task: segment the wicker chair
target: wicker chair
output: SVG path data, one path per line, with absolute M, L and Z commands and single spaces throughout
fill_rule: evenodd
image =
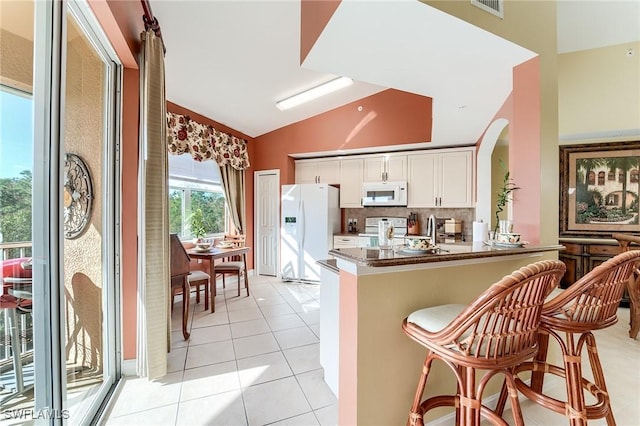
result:
M 531 386 L 516 376 L 516 387 L 525 396 L 538 404 L 567 417 L 571 426 L 586 425 L 589 419 L 606 418 L 607 425 L 615 425 L 614 419 L 602 369 L 597 352 L 596 342 L 592 331 L 607 328 L 617 322 L 617 311 L 624 289 L 640 261 L 640 251 L 628 251 L 620 254 L 598 266 L 567 289 L 544 305 L 538 343 L 539 351 L 533 362 L 526 362 L 516 367 L 515 374 L 531 371 Z M 545 373 L 565 378 L 568 401 L 561 401 L 542 393 Z M 546 362 L 549 336 L 553 337 L 558 343 L 562 352 L 563 368 Z M 581 353 L 586 344 L 589 359 L 595 383 L 590 382 L 582 376 Z M 504 387 L 496 411 L 501 412 L 506 400 L 506 388 Z M 585 390 L 595 397 L 595 402 L 587 407 L 585 401 Z
M 629 335 L 632 339 L 636 339 L 640 329 L 640 270 L 636 270 L 634 273 L 634 277 L 628 281 L 627 288 L 630 304 L 630 328 Z M 634 236 L 625 234 L 615 233 L 611 236 L 617 240 L 623 252 L 630 250 L 629 244 L 631 243 L 640 244 L 640 236 Z M 635 247 L 636 250 L 640 250 L 640 247 Z
M 446 305 L 418 310 L 405 319 L 402 326 L 404 332 L 411 338 L 426 347 L 429 351 L 425 360 L 408 421 L 409 425 L 424 425 L 423 415 L 435 407 L 456 406 L 456 424 L 479 425 L 481 416 L 487 418 L 492 424 L 507 425 L 499 415 L 482 404 L 482 394 L 489 380 L 499 373 L 504 374 L 510 393 L 511 404 L 516 425 L 524 425 L 512 372 L 514 367 L 537 354 L 537 332 L 544 300 L 558 284 L 566 269 L 564 263 L 557 261 L 542 261 L 521 268 L 494 284 L 467 307 L 463 305 Z M 453 370 L 457 380 L 457 394 L 433 396 L 421 402 L 432 361 L 440 359 Z M 476 386 L 476 370 L 487 370 L 484 375 Z

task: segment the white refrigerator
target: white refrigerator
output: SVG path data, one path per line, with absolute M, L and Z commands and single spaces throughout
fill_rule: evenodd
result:
M 333 235 L 339 232 L 340 226 L 339 192 L 337 188 L 324 184 L 299 184 L 295 185 L 283 185 L 281 199 L 281 239 L 280 272 L 282 280 L 289 281 L 320 282 L 320 266 L 315 262 L 329 258 L 328 251 L 332 248 L 333 240 Z

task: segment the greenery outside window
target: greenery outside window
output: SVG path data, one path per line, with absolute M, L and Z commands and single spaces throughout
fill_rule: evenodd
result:
M 169 179 L 169 210 L 170 232 L 178 234 L 182 240 L 194 238 L 191 232 L 189 224 L 189 218 L 192 212 L 200 209 L 204 213 L 205 227 L 207 237 L 224 235 L 227 216 L 224 194 L 221 186 L 216 184 L 197 182 L 186 179 Z

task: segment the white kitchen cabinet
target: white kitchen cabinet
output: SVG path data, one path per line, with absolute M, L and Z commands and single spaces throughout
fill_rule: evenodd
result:
M 351 236 L 338 235 L 334 235 L 333 242 L 333 249 L 344 248 L 355 248 L 359 247 L 360 242 L 359 237 L 355 235 Z
M 342 159 L 340 162 L 340 208 L 362 208 L 363 163 L 363 159 Z
M 419 208 L 442 207 L 456 208 L 473 207 L 473 187 L 474 153 L 473 148 L 465 149 L 441 150 L 410 155 L 408 159 L 408 208 Z
M 407 155 L 401 155 L 387 154 L 387 155 L 368 157 L 364 159 L 364 181 L 367 182 L 390 181 L 407 181 Z
M 295 179 L 296 183 L 315 183 L 340 184 L 340 160 L 334 159 L 319 159 L 317 160 L 299 160 L 295 161 Z

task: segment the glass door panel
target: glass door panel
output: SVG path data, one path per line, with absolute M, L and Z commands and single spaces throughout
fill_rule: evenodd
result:
M 64 166 L 63 173 L 62 210 L 64 219 L 63 270 L 63 322 L 65 341 L 63 357 L 66 361 L 66 399 L 65 408 L 69 410 L 69 424 L 85 423 L 88 414 L 94 412 L 114 380 L 113 362 L 115 351 L 112 335 L 115 320 L 113 297 L 115 285 L 114 262 L 114 210 L 115 200 L 113 184 L 115 166 L 113 156 L 114 148 L 113 119 L 114 67 L 112 61 L 105 55 L 80 10 L 70 4 L 66 18 L 65 63 L 62 151 Z
M 0 13 L 3 17 L 0 21 L 0 53 L 1 57 L 0 76 L 0 283 L 2 287 L 0 294 L 0 414 L 7 424 L 18 424 L 31 419 L 29 415 L 34 408 L 34 332 L 32 311 L 35 304 L 32 294 L 32 211 L 33 173 L 33 73 L 34 5 L 32 1 L 17 2 L 1 2 Z M 3 18 L 11 15 L 11 19 Z

